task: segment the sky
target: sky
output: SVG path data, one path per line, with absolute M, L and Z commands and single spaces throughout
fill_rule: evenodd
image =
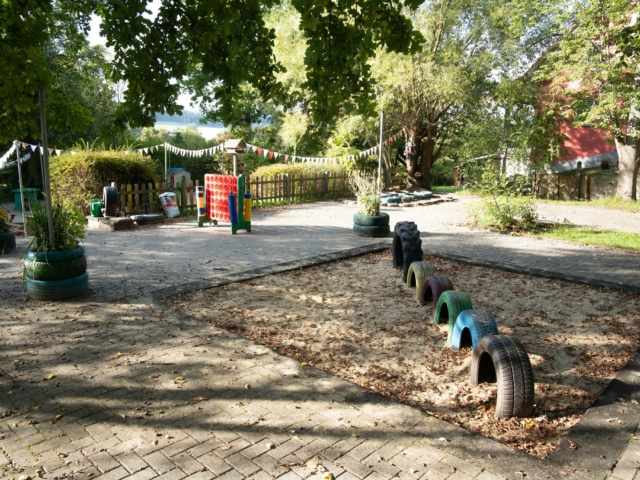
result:
M 88 39 L 91 45 L 105 45 L 106 39 L 100 35 L 100 29 L 101 21 L 100 17 L 95 14 L 91 16 L 90 26 L 90 30 L 88 35 Z M 198 108 L 190 105 L 190 94 L 181 94 L 178 98 L 178 103 L 183 106 L 185 110 L 193 112 L 199 112 Z M 153 0 L 148 6 L 154 16 L 157 12 L 160 4 L 160 0 Z

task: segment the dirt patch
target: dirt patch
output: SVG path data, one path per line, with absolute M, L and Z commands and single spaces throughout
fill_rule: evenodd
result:
M 357 384 L 428 412 L 438 417 L 542 458 L 547 456 L 640 346 L 640 296 L 553 280 L 471 266 L 435 258 L 427 258 L 439 275 L 448 275 L 456 289 L 470 294 L 474 308 L 488 310 L 496 319 L 499 332 L 517 337 L 527 349 L 534 369 L 536 405 L 533 418 L 498 420 L 493 417 L 497 392 L 495 383 L 470 387 L 471 348 L 454 353 L 446 344 L 447 325 L 433 325 L 430 307 L 419 306 L 414 291 L 402 284 L 400 271 L 392 269 L 390 254 L 385 252 L 213 289 L 175 297 L 169 303 L 190 314 Z

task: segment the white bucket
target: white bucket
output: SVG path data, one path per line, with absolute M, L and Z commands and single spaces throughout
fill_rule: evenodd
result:
M 173 218 L 179 215 L 180 212 L 177 203 L 176 199 L 176 195 L 172 192 L 167 192 L 159 195 L 160 200 L 162 204 L 165 214 L 169 218 Z

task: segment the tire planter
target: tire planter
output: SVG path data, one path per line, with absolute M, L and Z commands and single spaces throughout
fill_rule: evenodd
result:
M 467 293 L 450 290 L 441 293 L 437 303 L 433 318 L 434 324 L 439 324 L 445 321 L 448 323 L 448 332 L 447 341 L 449 344 L 452 340 L 454 327 L 459 314 L 466 310 L 473 309 L 471 299 Z
M 79 276 L 63 280 L 55 280 L 43 281 L 26 278 L 27 294 L 30 299 L 41 301 L 62 300 L 80 296 L 86 293 L 89 289 L 88 278 L 88 273 L 85 273 Z
M 440 296 L 444 291 L 454 290 L 454 286 L 449 278 L 445 276 L 431 276 L 426 279 L 422 285 L 418 299 L 420 305 L 424 305 L 431 304 L 432 308 L 431 314 L 433 315 Z
M 381 199 L 382 202 L 389 204 L 393 204 L 400 203 L 401 201 L 401 197 L 397 196 L 391 196 L 384 199 Z
M 381 226 L 367 226 L 354 224 L 353 227 L 354 234 L 357 236 L 366 237 L 386 237 L 390 234 L 390 229 L 389 225 Z
M 0 233 L 0 254 L 3 254 L 13 252 L 16 248 L 16 240 L 14 232 L 10 230 Z
M 433 193 L 429 191 L 423 191 L 421 192 L 415 192 L 414 194 L 415 198 L 420 200 L 429 199 L 433 197 Z
M 495 320 L 489 312 L 482 310 L 465 310 L 459 314 L 455 322 L 451 346 L 452 350 L 459 351 L 462 346 L 470 346 L 473 350 L 483 337 L 489 335 L 498 335 L 498 332 Z
M 117 191 L 116 187 L 107 186 L 103 188 L 103 196 L 102 198 L 105 209 L 104 216 L 118 216 L 118 198 Z
M 471 385 L 475 386 L 484 382 L 497 382 L 497 400 L 495 414 L 496 418 L 527 417 L 532 415 L 534 403 L 534 377 L 529 357 L 525 349 L 519 341 L 507 335 L 490 335 L 482 338 L 473 351 L 471 367 Z
M 389 226 L 389 215 L 383 212 L 378 215 L 372 216 L 355 213 L 353 217 L 353 221 L 354 225 L 369 226 Z
M 394 232 L 394 240 L 392 245 L 394 260 L 394 265 L 403 266 L 403 272 L 402 278 L 403 282 L 407 282 L 407 276 L 410 265 L 414 262 L 422 261 L 423 254 L 421 246 L 422 242 L 420 238 L 420 233 L 414 223 L 413 225 L 404 225 L 396 228 L 398 232 Z
M 400 197 L 402 203 L 410 202 L 416 200 L 416 197 L 413 195 L 404 195 Z
M 423 283 L 427 278 L 433 276 L 434 272 L 432 265 L 424 261 L 414 262 L 410 265 L 407 276 L 407 287 L 416 289 L 416 298 L 418 301 Z

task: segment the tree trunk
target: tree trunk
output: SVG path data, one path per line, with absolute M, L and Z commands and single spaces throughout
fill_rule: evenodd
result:
M 436 141 L 434 137 L 427 137 L 425 141 L 422 144 L 420 159 L 418 182 L 422 188 L 431 189 L 431 169 L 433 164 Z
M 619 158 L 619 171 L 617 195 L 624 199 L 637 199 L 636 184 L 637 183 L 639 146 L 640 140 L 636 139 L 632 139 L 628 137 L 626 142 L 621 139 L 616 139 L 615 143 Z
M 431 168 L 434 160 L 434 156 L 437 137 L 435 128 L 425 132 L 409 131 L 409 138 L 413 138 L 418 148 L 414 161 L 411 165 L 407 165 L 407 181 L 409 187 L 417 187 L 431 189 Z

